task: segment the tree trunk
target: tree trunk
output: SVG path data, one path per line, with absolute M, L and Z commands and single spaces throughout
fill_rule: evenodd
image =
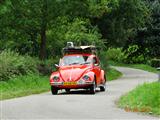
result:
M 41 25 L 41 30 L 40 34 L 41 38 L 40 47 L 40 56 L 39 56 L 41 60 L 44 60 L 46 57 L 46 36 L 47 22 L 47 1 L 45 0 L 43 0 L 42 12 Z
M 42 29 L 40 34 L 41 38 L 40 49 L 40 59 L 43 60 L 46 58 L 46 30 L 44 29 Z

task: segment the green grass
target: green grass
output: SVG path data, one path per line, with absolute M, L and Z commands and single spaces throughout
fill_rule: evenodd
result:
M 142 112 L 149 113 L 151 114 L 160 116 L 160 83 L 156 82 L 152 82 L 154 83 L 146 83 L 142 85 L 138 86 L 133 90 L 131 91 L 127 94 L 121 97 L 118 102 L 118 106 L 125 109 L 127 111 Z
M 134 68 L 144 70 L 150 72 L 158 73 L 157 72 L 159 71 L 157 69 L 148 65 L 144 64 L 129 64 L 119 63 L 112 61 L 110 61 L 109 64 L 115 66 L 121 66 Z
M 11 79 L 13 80 L 10 80 L 6 82 L 0 82 L 0 100 L 14 98 L 18 97 L 25 96 L 32 94 L 37 94 L 42 92 L 49 91 L 50 86 L 49 84 L 49 80 L 48 76 L 42 76 L 34 74 L 29 74 L 31 75 L 19 76 L 18 77 Z
M 117 79 L 121 77 L 122 75 L 122 73 L 113 68 L 110 68 L 106 74 L 108 75 L 106 75 L 107 77 L 108 82 L 109 81 Z
M 157 73 L 158 72 L 157 69 L 152 67 L 148 65 L 142 64 L 132 64 L 134 65 L 130 65 L 130 67 L 138 69 L 141 69 L 146 71 L 151 72 Z

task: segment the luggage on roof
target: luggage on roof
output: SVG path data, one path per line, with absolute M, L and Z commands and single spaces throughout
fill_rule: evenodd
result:
M 96 54 L 96 50 L 97 48 L 96 47 L 92 45 L 88 46 L 74 46 L 72 42 L 67 42 L 67 46 L 64 48 L 63 49 L 63 54 L 81 54 L 85 53 L 92 54 Z

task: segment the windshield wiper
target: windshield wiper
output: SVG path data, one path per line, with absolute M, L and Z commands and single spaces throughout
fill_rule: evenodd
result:
M 80 64 L 78 63 L 75 62 L 75 63 L 68 64 L 71 65 Z
M 85 63 L 81 63 L 80 65 L 89 64 L 92 62 L 83 62 Z

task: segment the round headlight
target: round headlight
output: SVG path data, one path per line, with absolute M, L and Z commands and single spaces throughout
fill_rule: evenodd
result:
M 89 80 L 91 78 L 87 75 L 84 75 L 83 78 L 85 80 Z
M 59 77 L 58 76 L 54 76 L 53 79 L 56 83 L 59 79 Z

